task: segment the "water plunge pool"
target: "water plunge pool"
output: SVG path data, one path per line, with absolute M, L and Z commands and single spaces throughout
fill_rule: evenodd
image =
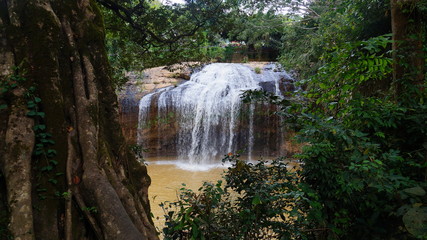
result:
M 220 179 L 224 171 L 226 171 L 228 166 L 219 164 L 221 163 L 216 164 L 196 165 L 191 165 L 187 163 L 171 159 L 166 159 L 152 159 L 146 160 L 148 173 L 152 180 L 152 183 L 149 189 L 149 193 L 151 208 L 154 218 L 155 225 L 160 232 L 164 226 L 164 221 L 165 221 L 163 209 L 159 205 L 160 203 L 168 201 L 172 202 L 177 200 L 179 195 L 179 190 L 183 187 L 183 183 L 187 185 L 184 187 L 191 189 L 196 192 L 202 186 L 203 182 L 209 181 L 210 182 L 215 182 Z

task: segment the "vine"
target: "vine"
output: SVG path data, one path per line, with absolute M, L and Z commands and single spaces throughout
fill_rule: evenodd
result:
M 56 185 L 58 182 L 57 178 L 65 173 L 58 172 L 54 174 L 50 174 L 58 164 L 58 162 L 55 158 L 57 154 L 56 150 L 51 147 L 56 143 L 52 138 L 51 134 L 47 132 L 46 127 L 44 123 L 45 113 L 41 111 L 39 105 L 41 104 L 42 100 L 35 95 L 36 88 L 33 86 L 28 89 L 26 94 L 28 113 L 26 115 L 34 119 L 35 123 L 33 128 L 35 135 L 35 145 L 33 154 L 37 159 L 35 163 L 37 164 L 39 160 L 45 161 L 40 168 L 34 168 L 39 171 L 38 177 L 40 178 L 43 175 L 47 175 L 49 183 Z M 42 188 L 38 187 L 37 190 L 39 199 L 46 199 L 46 195 L 43 194 L 48 190 L 46 188 Z
M 13 67 L 12 70 L 13 70 L 13 74 L 9 74 L 11 75 L 5 77 L 0 80 L 0 101 L 1 99 L 0 106 L 0 110 L 3 110 L 8 108 L 8 104 L 6 102 L 7 97 L 10 92 L 15 89 L 20 85 L 26 80 L 22 75 L 16 74 L 18 72 L 19 68 L 20 67 Z
M 33 155 L 35 158 L 35 166 L 38 166 L 39 160 L 43 160 L 45 162 L 42 167 L 35 167 L 34 169 L 38 172 L 37 177 L 39 178 L 45 175 L 49 175 L 48 182 L 49 182 L 55 185 L 58 183 L 57 177 L 62 175 L 65 173 L 60 173 L 50 174 L 58 164 L 58 162 L 55 158 L 57 154 L 56 150 L 51 147 L 55 144 L 51 134 L 47 132 L 46 126 L 44 122 L 45 114 L 41 109 L 40 106 L 42 99 L 35 94 L 37 89 L 35 86 L 31 86 L 27 88 L 24 94 L 28 111 L 26 115 L 34 120 L 34 125 L 33 129 L 35 136 L 35 143 Z M 3 79 L 0 83 L 0 110 L 4 110 L 8 108 L 7 100 L 10 93 L 15 89 L 19 87 L 23 87 L 27 79 L 25 77 L 25 71 L 22 71 L 19 66 L 12 67 L 13 73 Z M 46 199 L 46 195 L 43 194 L 48 190 L 46 188 L 42 188 L 38 185 L 36 190 L 40 199 Z

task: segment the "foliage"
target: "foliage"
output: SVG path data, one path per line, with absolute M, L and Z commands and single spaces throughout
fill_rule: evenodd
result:
M 312 189 L 318 193 L 320 202 L 324 203 L 323 208 L 325 215 L 324 224 L 330 228 L 332 234 L 347 239 L 355 239 L 374 238 L 383 239 L 402 234 L 398 229 L 402 229 L 402 213 L 399 209 L 410 206 L 414 203 L 422 200 L 413 196 L 404 199 L 400 198 L 404 190 L 413 187 L 426 187 L 419 175 L 424 166 L 420 158 L 413 156 L 400 147 L 400 143 L 396 143 L 398 136 L 393 136 L 393 129 L 401 127 L 405 119 L 401 111 L 394 113 L 396 106 L 391 105 L 389 109 L 378 112 L 381 108 L 368 104 L 359 113 L 368 118 L 379 116 L 380 124 L 372 124 L 378 131 L 358 126 L 350 126 L 334 119 L 326 119 L 307 117 L 311 124 L 304 127 L 301 132 L 301 138 L 310 143 L 299 157 L 304 161 L 303 181 L 310 185 Z M 394 146 L 390 146 L 392 141 Z
M 166 239 L 221 239 L 222 235 L 228 233 L 223 231 L 222 225 L 227 224 L 227 211 L 231 211 L 231 203 L 229 199 L 230 195 L 227 191 L 221 187 L 222 182 L 220 180 L 217 184 L 205 183 L 203 185 L 199 190 L 199 194 L 194 193 L 192 190 L 183 188 L 182 187 L 178 202 L 166 203 L 161 204 L 165 211 L 166 222 L 166 226 L 163 230 Z M 222 223 L 221 225 L 217 224 Z
M 322 203 L 323 220 L 317 223 L 319 227 L 327 226 L 328 230 L 323 232 L 323 238 L 360 239 L 387 239 L 391 238 L 408 239 L 412 235 L 407 232 L 426 233 L 421 226 L 415 227 L 414 218 L 420 218 L 427 202 L 424 190 L 427 186 L 425 182 L 425 170 L 427 166 L 425 160 L 425 139 L 427 139 L 427 111 L 425 90 L 407 83 L 406 86 L 419 90 L 407 91 L 396 102 L 391 85 L 390 76 L 392 63 L 388 49 L 391 42 L 388 36 L 381 36 L 362 41 L 356 41 L 335 47 L 331 51 L 324 54 L 325 63 L 307 83 L 307 90 L 302 93 L 305 101 L 292 103 L 258 92 L 253 92 L 245 96 L 246 100 L 259 99 L 282 105 L 283 114 L 299 126 L 299 140 L 308 144 L 303 148 L 303 153 L 297 156 L 303 162 L 302 179 L 319 197 L 318 201 Z M 408 194 L 409 189 L 418 189 L 418 194 Z M 400 81 L 409 81 L 412 79 L 403 79 Z M 415 95 L 420 90 L 424 93 Z
M 106 46 L 108 53 L 109 61 L 111 66 L 112 72 L 112 76 L 114 80 L 113 84 L 116 89 L 120 88 L 129 80 L 126 76 L 126 72 L 131 71 L 137 72 L 143 70 L 143 65 L 140 60 L 142 51 L 138 45 L 131 41 L 127 40 L 122 36 L 124 33 L 107 32 L 106 41 Z
M 233 40 L 239 41 L 243 41 L 250 47 L 255 49 L 259 49 L 262 47 L 271 47 L 277 50 L 281 47 L 281 38 L 284 31 L 286 17 L 283 15 L 278 15 L 274 12 L 270 11 L 265 13 L 261 12 L 254 13 L 252 14 L 244 12 L 239 14 L 233 20 L 232 27 L 228 33 L 228 37 Z
M 36 96 L 36 86 L 30 86 L 25 93 L 25 97 L 28 111 L 27 116 L 34 119 L 34 125 L 33 130 L 35 134 L 35 144 L 33 154 L 35 160 L 33 163 L 35 167 L 34 168 L 37 172 L 36 178 L 39 179 L 43 177 L 47 179 L 47 182 L 54 186 L 58 183 L 58 179 L 64 174 L 62 173 L 53 171 L 59 163 L 55 158 L 58 152 L 51 146 L 56 142 L 52 139 L 52 135 L 47 130 L 44 119 L 46 114 L 39 108 L 43 100 Z M 40 186 L 42 185 L 38 183 L 36 191 L 38 196 L 41 200 L 48 198 L 45 194 L 48 190 Z M 27 79 L 21 75 L 20 75 L 23 80 Z
M 317 74 L 312 77 L 307 91 L 305 94 L 308 100 L 316 100 L 313 107 L 319 109 L 325 114 L 329 114 L 335 117 L 339 117 L 347 114 L 346 108 L 353 105 L 347 103 L 357 98 L 367 95 L 375 95 L 382 96 L 386 93 L 380 91 L 385 89 L 381 85 L 389 86 L 389 82 L 385 84 L 381 82 L 389 80 L 392 69 L 392 62 L 388 48 L 391 44 L 390 35 L 383 36 L 375 37 L 365 41 L 356 41 L 349 43 L 345 43 L 332 49 L 322 57 L 326 63 L 318 69 Z M 373 88 L 377 92 L 371 92 Z
M 131 145 L 129 146 L 130 150 L 135 156 L 138 161 L 143 162 L 144 162 L 143 153 L 149 151 L 146 149 L 144 149 L 142 145 L 134 144 L 136 145 Z
M 98 214 L 98 211 L 97 207 L 91 206 L 93 207 L 87 207 L 80 209 L 83 211 L 85 211 L 96 214 L 97 212 Z
M 139 71 L 144 68 L 173 64 L 179 62 L 197 61 L 201 62 L 222 61 L 231 61 L 231 55 L 235 49 L 233 46 L 226 46 L 228 41 L 245 41 L 243 48 L 253 51 L 266 47 L 272 48 L 275 52 L 279 50 L 282 44 L 280 39 L 283 37 L 284 27 L 288 24 L 288 20 L 283 13 L 283 8 L 292 6 L 297 9 L 296 4 L 304 1 L 240 1 L 230 0 L 224 1 L 214 0 L 188 1 L 184 4 L 163 4 L 157 1 L 114 1 L 96 0 L 104 7 L 102 9 L 106 26 L 106 39 L 108 54 L 113 70 L 116 88 L 121 86 L 128 80 L 124 76 L 125 71 Z
M 244 232 L 229 238 L 258 239 L 265 229 L 284 239 L 402 239 L 425 238 L 427 233 L 424 224 L 427 200 L 426 167 L 427 112 L 426 99 L 426 90 L 418 85 L 410 85 L 411 78 L 400 79 L 410 89 L 396 98 L 390 79 L 392 66 L 389 35 L 337 45 L 323 55 L 324 64 L 310 80 L 304 83 L 308 87 L 298 96 L 285 99 L 259 91 L 250 91 L 242 97 L 247 101 L 267 101 L 280 106 L 282 115 L 298 129 L 298 139 L 305 144 L 302 153 L 294 157 L 303 162 L 301 170 L 294 173 L 283 170 L 275 171 L 265 169 L 275 169 L 275 163 L 269 168 L 262 161 L 254 166 L 237 161 L 226 175 L 226 189 L 230 189 L 239 194 L 235 200 L 226 199 L 228 212 L 217 210 L 239 224 L 238 230 Z M 192 221 L 196 218 L 203 218 L 205 207 L 195 216 L 188 206 L 208 206 L 209 202 L 192 202 L 198 195 L 191 196 L 174 204 L 182 209 L 170 215 L 169 221 L 174 227 L 164 232 L 183 231 L 191 236 L 191 228 L 181 228 L 182 219 Z M 286 218 L 275 223 L 274 214 L 296 217 L 287 225 Z M 221 198 L 232 196 L 229 192 L 219 197 L 215 205 L 220 205 L 225 201 Z M 228 226 L 214 221 L 222 229 Z M 233 212 L 243 213 L 236 217 Z M 183 213 L 188 213 L 185 219 Z M 291 232 L 296 235 L 286 235 Z
M 34 119 L 34 125 L 33 130 L 35 134 L 35 145 L 33 154 L 36 160 L 34 163 L 36 165 L 43 160 L 42 167 L 34 169 L 39 171 L 37 177 L 40 178 L 43 176 L 47 177 L 47 181 L 54 185 L 58 182 L 57 178 L 64 174 L 60 173 L 53 173 L 52 171 L 59 162 L 55 159 L 57 152 L 51 146 L 55 144 L 51 134 L 47 132 L 46 126 L 44 122 L 45 113 L 39 108 L 42 101 L 36 94 L 36 86 L 30 86 L 25 89 L 25 83 L 27 79 L 25 76 L 26 72 L 17 66 L 13 68 L 13 73 L 3 79 L 2 79 L 0 87 L 1 91 L 0 99 L 6 102 L 6 99 L 11 92 L 13 90 L 19 87 L 24 88 L 25 92 L 23 97 L 25 98 L 27 110 L 26 115 Z M 45 199 L 46 188 L 37 188 L 38 197 L 41 199 Z M 8 105 L 5 103 L 0 105 L 6 109 Z
M 366 0 L 360 1 L 351 1 L 329 0 L 327 1 L 310 1 L 307 7 L 304 15 L 290 18 L 287 27 L 285 28 L 281 38 L 282 46 L 281 54 L 279 61 L 289 69 L 297 72 L 300 78 L 307 78 L 315 74 L 325 61 L 321 56 L 326 52 L 347 42 L 365 40 L 373 37 L 391 32 L 390 25 L 390 17 L 387 13 L 389 5 L 387 1 Z
M 164 229 L 165 239 L 295 239 L 305 239 L 312 234 L 309 228 L 313 224 L 306 216 L 307 209 L 313 209 L 310 213 L 311 220 L 317 219 L 320 215 L 317 211 L 319 207 L 319 203 L 313 200 L 308 201 L 308 197 L 315 199 L 313 193 L 306 190 L 305 185 L 301 184 L 297 169 L 291 167 L 281 158 L 269 162 L 265 161 L 260 161 L 255 164 L 244 162 L 238 159 L 238 155 L 229 154 L 223 161 L 230 161 L 232 165 L 224 176 L 225 186 L 220 180 L 216 184 L 204 183 L 197 193 L 182 187 L 178 201 L 161 205 L 165 208 L 166 225 Z
M 20 68 L 16 66 L 12 69 L 13 73 L 0 79 L 0 111 L 8 108 L 8 105 L 6 100 L 13 90 L 17 88 L 20 84 L 22 85 L 25 81 L 26 79 L 20 74 L 18 74 Z
M 179 4 L 165 5 L 155 1 L 109 1 L 97 0 L 104 6 L 103 10 L 107 33 L 107 48 L 109 59 L 112 64 L 116 87 L 120 87 L 126 80 L 123 73 L 127 71 L 139 71 L 145 68 L 166 65 L 184 61 L 208 61 L 222 57 L 221 51 L 216 46 L 219 40 L 218 33 L 227 4 L 216 0 L 190 1 L 183 5 Z
M 234 203 L 239 211 L 239 220 L 240 230 L 243 232 L 242 239 L 304 239 L 308 236 L 312 235 L 311 228 L 314 222 L 320 220 L 319 206 L 315 196 L 299 178 L 300 171 L 296 165 L 290 165 L 289 161 L 281 158 L 270 161 L 259 160 L 256 164 L 248 163 L 239 160 L 234 156 L 228 156 L 225 160 L 231 161 L 234 165 L 228 171 L 224 178 L 227 180 L 227 186 L 239 195 Z M 310 219 L 305 215 L 311 208 Z

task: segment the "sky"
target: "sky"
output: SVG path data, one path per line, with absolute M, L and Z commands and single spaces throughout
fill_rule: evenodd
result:
M 160 1 L 164 4 L 169 4 L 166 2 L 175 3 L 183 4 L 186 2 L 183 0 L 162 0 Z

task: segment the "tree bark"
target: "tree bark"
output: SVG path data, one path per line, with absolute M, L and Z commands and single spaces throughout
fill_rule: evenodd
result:
M 9 229 L 16 239 L 29 240 L 34 239 L 32 202 L 31 195 L 32 186 L 31 181 L 31 159 L 34 143 L 34 134 L 32 130 L 34 123 L 31 118 L 26 117 L 26 109 L 25 104 L 21 98 L 24 92 L 22 88 L 13 91 L 15 99 L 12 104 L 5 138 L 6 148 L 4 158 L 1 164 L 6 181 L 7 195 L 8 204 L 10 211 L 10 220 Z
M 420 0 L 391 0 L 391 12 L 393 40 L 393 75 L 396 91 L 396 96 L 400 96 L 407 88 L 408 84 L 421 87 L 424 82 L 424 75 L 425 55 L 423 51 L 423 29 L 421 25 L 420 16 L 416 6 Z
M 426 55 L 423 44 L 425 44 L 425 27 L 423 27 L 422 15 L 421 11 L 416 6 L 422 1 L 418 0 L 391 0 L 392 34 L 393 32 L 393 78 L 395 90 L 395 96 L 396 100 L 410 100 L 409 103 L 419 98 L 415 96 L 425 97 L 425 86 L 426 82 L 425 75 L 425 65 Z M 425 163 L 427 163 L 427 139 L 424 139 L 425 152 L 424 157 Z M 426 166 L 424 177 L 427 181 L 427 168 Z
M 7 188 L 7 204 L 10 213 L 9 230 L 14 239 L 158 239 L 150 214 L 150 208 L 147 195 L 150 182 L 145 166 L 137 162 L 125 144 L 118 122 L 117 100 L 111 82 L 110 72 L 104 44 L 104 28 L 98 7 L 92 0 L 61 1 L 39 0 L 0 0 L 0 78 L 7 85 L 15 65 L 20 67 L 17 73 L 27 79 L 0 96 L 0 104 L 6 103 L 8 108 L 0 110 L 1 122 L 8 122 L 0 127 L 0 174 L 4 175 Z M 41 157 L 33 154 L 33 146 L 41 141 L 42 135 L 32 127 L 41 125 L 46 126 L 46 133 L 50 133 L 54 144 L 47 149 L 51 155 L 45 154 Z M 38 110 L 44 113 L 44 117 L 27 117 L 28 94 L 31 88 L 36 88 L 34 95 L 42 100 L 37 106 Z

